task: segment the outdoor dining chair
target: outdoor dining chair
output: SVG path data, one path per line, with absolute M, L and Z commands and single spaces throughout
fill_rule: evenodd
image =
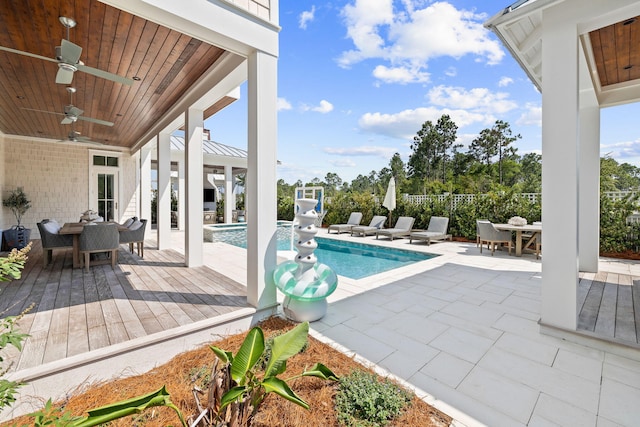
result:
M 511 231 L 501 231 L 496 229 L 490 221 L 477 221 L 477 225 L 479 232 L 480 253 L 482 253 L 483 245 L 485 242 L 491 249 L 491 255 L 493 256 L 497 245 L 507 244 L 508 246 L 509 256 L 511 253 L 511 249 L 513 244 L 511 235 Z
M 117 257 L 119 245 L 119 241 L 118 224 L 114 223 L 102 223 L 98 224 L 93 224 L 85 225 L 79 237 L 79 252 L 82 258 L 84 255 L 84 265 L 87 272 L 89 271 L 90 261 L 90 255 L 93 253 L 108 252 L 110 256 L 112 268 L 117 262 Z
M 128 230 L 124 231 L 120 231 L 119 240 L 120 244 L 129 244 L 129 250 L 132 254 L 134 250 L 134 243 L 137 247 L 137 253 L 142 259 L 144 255 L 144 240 L 145 232 L 147 221 L 146 219 L 139 219 L 141 220 L 136 220 L 130 224 Z

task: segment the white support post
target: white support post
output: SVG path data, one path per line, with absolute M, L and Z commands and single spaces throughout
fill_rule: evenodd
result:
M 185 262 L 188 267 L 195 267 L 203 265 L 203 147 L 203 134 L 204 124 L 203 111 L 195 108 L 189 108 L 186 113 L 185 138 L 186 213 L 185 236 Z
M 171 165 L 170 150 L 170 134 L 166 133 L 160 133 L 157 137 L 157 150 L 158 184 L 157 207 L 157 231 L 158 249 L 162 250 L 171 248 L 171 222 L 170 218 L 171 198 L 171 184 L 170 169 Z
M 232 166 L 226 164 L 224 168 L 225 183 L 224 206 L 224 223 L 232 223 L 232 213 L 235 208 L 235 198 L 233 192 L 233 181 Z
M 186 199 L 185 194 L 186 190 L 185 183 L 185 159 L 183 155 L 183 158 L 178 160 L 178 211 L 177 213 L 178 217 L 178 221 L 177 226 L 179 230 L 185 230 L 185 213 Z
M 578 236 L 579 246 L 579 271 L 588 272 L 598 272 L 599 250 L 600 208 L 600 109 L 594 91 L 591 89 L 580 91 L 580 128 L 579 171 L 579 232 Z
M 151 163 L 152 141 L 143 146 L 140 151 L 140 193 L 139 195 L 140 205 L 138 210 L 139 218 L 148 220 L 148 229 L 151 229 Z
M 246 213 L 248 242 L 247 255 L 247 302 L 259 309 L 272 307 L 277 303 L 275 286 L 272 275 L 277 263 L 277 242 L 276 231 L 277 209 L 276 175 L 277 157 L 277 58 L 259 51 L 248 56 L 248 167 L 246 181 Z
M 542 65 L 542 78 L 544 85 L 542 96 L 542 150 L 543 156 L 542 169 L 543 243 L 541 309 L 541 324 L 573 330 L 577 327 L 576 305 L 577 301 L 578 266 L 577 238 L 578 226 L 578 126 L 579 122 L 578 99 L 578 38 L 576 25 L 545 10 L 543 14 Z

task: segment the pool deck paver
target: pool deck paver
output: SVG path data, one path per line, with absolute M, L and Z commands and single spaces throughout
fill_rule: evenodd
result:
M 517 426 L 631 426 L 640 424 L 640 350 L 606 343 L 593 347 L 589 338 L 578 337 L 563 339 L 541 333 L 539 326 L 541 263 L 532 256 L 514 257 L 498 251 L 495 255 L 480 254 L 474 243 L 447 242 L 430 245 L 409 244 L 407 239 L 396 239 L 392 242 L 365 238 L 351 238 L 340 235 L 340 239 L 392 246 L 405 249 L 419 249 L 441 254 L 438 258 L 356 281 L 341 278 L 325 317 L 311 324 L 313 330 L 324 339 L 351 350 L 427 396 L 426 400 L 449 409 L 460 425 Z M 640 276 L 640 265 L 623 261 L 601 259 L 601 270 Z

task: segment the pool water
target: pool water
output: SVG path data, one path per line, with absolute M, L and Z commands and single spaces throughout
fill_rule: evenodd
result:
M 319 263 L 328 265 L 339 275 L 354 279 L 359 279 L 435 257 L 435 254 L 383 247 L 359 243 L 316 237 L 318 248 L 314 251 Z M 205 226 L 205 241 L 222 242 L 243 248 L 247 248 L 246 225 L 240 226 L 233 223 L 233 227 L 211 226 Z M 285 251 L 294 250 L 291 242 L 292 234 L 291 223 L 285 222 L 278 222 L 277 231 L 278 250 Z
M 354 279 L 358 279 L 432 258 L 438 255 L 419 252 L 370 245 L 352 242 L 347 242 L 324 238 L 316 238 L 318 246 L 314 253 L 320 263 L 326 264 L 334 270 L 337 274 Z

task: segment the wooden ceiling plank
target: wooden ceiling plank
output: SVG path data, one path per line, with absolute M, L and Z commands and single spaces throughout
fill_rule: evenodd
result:
M 630 59 L 630 26 L 622 23 L 618 23 L 614 25 L 615 32 L 616 48 L 614 53 L 618 73 L 617 74 L 617 82 L 621 82 L 628 81 L 630 73 L 628 67 Z
M 631 68 L 629 78 L 632 80 L 640 79 L 640 16 L 636 16 L 633 23 L 629 24 L 630 30 L 630 46 L 632 47 L 630 55 L 630 63 L 633 67 Z
M 161 32 L 149 46 L 142 63 L 147 70 L 145 72 L 145 78 L 142 79 L 138 88 L 138 101 L 134 104 L 128 103 L 130 106 L 124 114 L 130 119 L 129 126 L 123 130 L 129 134 L 133 134 L 140 131 L 139 127 L 135 127 L 135 123 L 140 123 L 140 117 L 149 104 L 149 100 L 161 80 L 171 68 L 172 64 L 176 59 L 171 57 L 176 47 L 189 44 L 179 33 L 161 27 L 157 30 Z
M 144 108 L 140 110 L 141 115 L 136 119 L 146 122 L 154 122 L 158 120 L 166 110 L 170 108 L 182 95 L 187 89 L 186 81 L 178 74 L 173 73 L 170 69 L 167 75 L 174 75 L 175 77 L 169 83 L 165 89 L 161 94 L 156 90 L 150 93 L 145 94 L 145 99 L 147 99 L 147 103 Z M 183 35 L 180 40 L 184 41 L 186 37 L 188 42 L 183 49 L 173 49 L 171 53 L 173 60 L 170 62 L 175 62 L 175 56 L 178 55 L 178 61 L 182 58 L 185 62 L 181 68 L 191 63 L 203 67 L 208 68 L 216 59 L 215 55 L 207 56 L 203 54 L 212 46 L 208 45 L 204 48 L 198 40 L 195 44 L 189 37 Z M 193 55 L 193 48 L 197 50 L 202 47 L 202 52 L 196 56 Z M 167 80 L 166 77 L 159 83 L 161 84 Z M 160 79 L 160 74 L 156 79 Z M 199 61 L 193 58 L 199 58 Z M 175 66 L 171 67 L 175 70 Z M 198 76 L 202 74 L 201 71 Z
M 116 109 L 122 116 L 122 125 L 118 130 L 118 137 L 121 141 L 126 138 L 127 141 L 131 141 L 136 135 L 144 132 L 144 128 L 138 123 L 133 133 L 126 130 L 133 127 L 132 122 L 133 118 L 131 112 L 136 108 L 137 100 L 141 95 L 150 78 L 146 78 L 150 66 L 145 61 L 150 48 L 156 38 L 166 34 L 166 30 L 160 30 L 161 27 L 147 21 L 142 22 L 143 28 L 139 40 L 137 41 L 132 64 L 132 74 L 142 79 L 134 83 L 133 87 L 126 91 L 121 91 L 120 95 L 116 104 Z
M 131 113 L 134 117 L 135 121 L 143 120 L 144 117 L 153 117 L 156 121 L 160 116 L 157 111 L 166 111 L 168 108 L 168 101 L 161 97 L 155 96 L 158 87 L 166 77 L 182 53 L 189 45 L 191 38 L 170 30 L 164 44 L 156 47 L 162 55 L 158 57 L 154 55 L 149 59 L 153 59 L 153 68 L 149 71 L 153 74 L 153 78 L 147 80 L 139 103 L 137 111 Z
M 223 51 L 216 47 L 207 44 L 199 45 L 197 53 L 191 56 L 191 61 L 196 61 L 196 58 L 201 58 L 193 67 L 189 67 L 191 71 L 187 74 L 179 75 L 165 91 L 162 95 L 163 102 L 167 103 L 168 106 L 175 104 L 187 89 L 184 82 L 196 80 L 218 60 Z M 161 114 L 163 110 L 155 111 L 151 109 L 146 109 L 147 114 L 139 120 L 157 121 L 157 118 L 151 113 Z

